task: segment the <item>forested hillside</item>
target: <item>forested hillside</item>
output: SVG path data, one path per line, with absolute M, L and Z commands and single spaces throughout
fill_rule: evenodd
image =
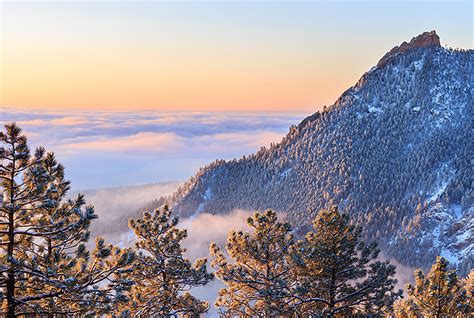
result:
M 319 210 L 336 204 L 356 221 L 365 225 L 364 238 L 371 240 L 378 240 L 385 254 L 406 265 L 427 267 L 435 261 L 436 255 L 442 255 L 465 271 L 473 266 L 474 245 L 473 142 L 472 90 L 473 50 L 442 48 L 435 32 L 427 32 L 391 50 L 352 87 L 342 94 L 333 105 L 308 117 L 300 125 L 291 127 L 286 137 L 279 143 L 237 160 L 227 161 L 219 160 L 203 168 L 170 198 L 172 209 L 184 217 L 203 212 L 222 214 L 237 209 L 261 210 L 270 209 L 287 212 L 289 219 L 301 232 L 305 231 Z

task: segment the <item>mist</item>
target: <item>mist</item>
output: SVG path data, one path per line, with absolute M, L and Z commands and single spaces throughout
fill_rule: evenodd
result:
M 214 215 L 206 213 L 200 214 L 193 218 L 185 219 L 177 226 L 188 230 L 188 237 L 184 240 L 183 245 L 187 250 L 185 254 L 193 261 L 198 258 L 204 257 L 208 257 L 208 265 L 210 268 L 209 249 L 209 245 L 211 241 L 216 243 L 220 247 L 224 249 L 229 230 L 249 230 L 246 222 L 247 218 L 252 215 L 252 212 L 243 210 L 235 210 L 227 215 Z M 218 317 L 218 309 L 214 307 L 214 302 L 217 298 L 219 289 L 225 285 L 216 278 L 205 286 L 192 289 L 193 295 L 200 299 L 208 301 L 211 306 L 206 316 L 211 317 Z
M 72 191 L 68 196 L 74 198 L 79 193 L 84 194 L 87 204 L 93 205 L 98 218 L 92 221 L 91 226 L 91 236 L 90 245 L 94 244 L 95 237 L 103 236 L 107 242 L 115 244 L 123 243 L 124 237 L 129 233 L 128 220 L 131 218 L 141 217 L 145 205 L 162 197 L 171 195 L 183 183 L 180 181 L 169 181 L 160 183 L 123 187 L 104 188 L 100 189 L 79 191 Z
M 193 262 L 199 258 L 208 258 L 208 267 L 210 271 L 209 247 L 210 242 L 214 242 L 224 249 L 229 230 L 249 230 L 246 221 L 248 217 L 252 215 L 252 212 L 243 210 L 235 210 L 227 215 L 214 215 L 206 213 L 202 213 L 194 217 L 180 220 L 178 224 L 178 228 L 187 230 L 188 236 L 183 242 L 183 246 L 187 251 L 183 254 Z M 120 247 L 132 247 L 136 239 L 132 230 L 127 228 L 123 228 L 123 224 L 127 224 L 125 217 L 128 213 L 124 213 L 122 218 L 116 218 L 104 228 L 105 222 L 95 225 L 93 233 L 96 235 L 102 235 L 110 242 L 116 244 Z M 192 294 L 198 298 L 209 302 L 210 308 L 207 317 L 218 317 L 218 310 L 213 305 L 220 288 L 224 287 L 223 283 L 215 279 L 204 286 L 192 289 Z M 97 197 L 104 195 L 108 201 L 107 191 L 97 195 Z M 110 229 L 113 231 L 106 231 Z
M 404 292 L 405 295 L 405 288 L 406 284 L 410 283 L 410 284 L 414 283 L 414 273 L 415 269 L 414 267 L 406 266 L 400 263 L 396 260 L 392 258 L 386 257 L 382 252 L 379 257 L 380 258 L 384 260 L 389 260 L 391 264 L 396 266 L 396 270 L 395 277 L 397 279 L 397 283 L 395 286 L 395 290 L 402 289 Z

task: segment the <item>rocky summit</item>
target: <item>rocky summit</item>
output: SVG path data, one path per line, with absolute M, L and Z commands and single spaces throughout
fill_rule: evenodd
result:
M 429 32 L 425 32 L 415 37 L 408 43 L 404 42 L 399 46 L 393 48 L 381 58 L 377 65 L 379 67 L 384 67 L 389 61 L 391 59 L 398 54 L 410 50 L 424 47 L 428 47 L 435 46 L 439 47 L 441 46 L 439 37 L 434 30 Z

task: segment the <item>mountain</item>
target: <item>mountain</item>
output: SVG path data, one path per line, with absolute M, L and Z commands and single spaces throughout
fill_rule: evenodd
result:
M 442 255 L 463 269 L 472 268 L 474 264 L 474 210 L 473 177 L 474 163 L 472 97 L 473 50 L 451 49 L 441 47 L 438 35 L 434 31 L 424 33 L 392 49 L 352 87 L 343 93 L 333 105 L 304 119 L 298 126 L 292 126 L 281 142 L 237 160 L 227 161 L 219 160 L 201 169 L 170 198 L 170 204 L 179 215 L 188 216 L 203 212 L 223 214 L 235 209 L 258 210 L 272 209 L 285 212 L 298 231 L 307 229 L 318 210 L 336 204 L 356 221 L 366 225 L 364 235 L 367 240 L 378 240 L 386 256 L 394 258 L 404 265 L 425 267 L 434 262 L 436 255 Z

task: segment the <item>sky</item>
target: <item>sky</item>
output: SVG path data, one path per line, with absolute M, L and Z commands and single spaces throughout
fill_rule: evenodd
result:
M 331 104 L 389 49 L 425 31 L 436 29 L 443 43 L 452 47 L 472 48 L 472 24 L 473 10 L 471 1 L 264 1 L 197 1 L 193 2 L 173 1 L 65 1 L 45 2 L 4 1 L 0 2 L 1 18 L 1 78 L 0 105 L 19 108 L 121 111 L 144 110 L 177 111 L 312 111 Z
M 304 117 L 333 103 L 341 93 L 351 86 L 391 48 L 425 31 L 437 30 L 443 45 L 472 49 L 473 9 L 471 1 L 274 1 L 54 1 L 0 1 L 0 123 L 17 122 L 28 136 L 31 148 L 41 145 L 54 152 L 66 168 L 66 176 L 71 179 L 74 190 L 131 185 L 172 180 L 186 180 L 202 166 L 218 159 L 231 159 L 250 154 L 281 139 L 288 131 L 289 126 L 298 124 Z

